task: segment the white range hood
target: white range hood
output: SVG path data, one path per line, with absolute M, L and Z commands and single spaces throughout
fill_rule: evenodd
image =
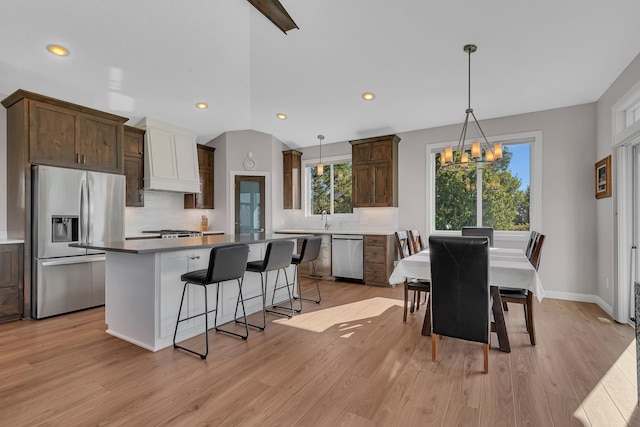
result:
M 146 117 L 135 126 L 145 130 L 144 164 L 144 190 L 160 190 L 187 193 L 198 193 L 202 190 L 199 175 L 197 152 L 197 134 L 192 131 L 154 119 Z

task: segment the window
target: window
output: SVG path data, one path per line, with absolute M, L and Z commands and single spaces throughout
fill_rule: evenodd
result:
M 346 159 L 341 159 L 328 162 L 324 162 L 324 174 L 318 177 L 316 164 L 307 164 L 305 168 L 307 188 L 307 215 L 321 215 L 324 210 L 330 214 L 349 214 L 353 213 L 352 202 L 352 164 L 350 160 Z
M 626 111 L 626 127 L 630 126 L 636 122 L 640 121 L 640 101 L 629 107 Z
M 435 190 L 435 231 L 448 230 L 459 230 L 464 226 L 487 226 L 499 231 L 530 231 L 530 217 L 531 193 L 530 189 L 531 161 L 533 144 L 531 140 L 514 143 L 503 142 L 503 158 L 494 162 L 490 168 L 480 169 L 471 166 L 466 169 L 445 169 L 440 167 L 440 153 L 433 156 Z

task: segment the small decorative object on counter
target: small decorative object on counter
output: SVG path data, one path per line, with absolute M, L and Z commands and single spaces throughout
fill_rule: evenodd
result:
M 203 215 L 201 216 L 200 231 L 208 231 L 209 226 L 208 225 L 208 219 L 206 215 Z

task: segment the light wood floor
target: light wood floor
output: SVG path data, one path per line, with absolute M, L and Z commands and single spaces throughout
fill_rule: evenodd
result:
M 153 353 L 105 334 L 104 309 L 95 309 L 40 321 L 23 321 L 0 325 L 0 426 L 53 425 L 199 425 L 416 426 L 569 426 L 640 425 L 637 407 L 634 334 L 631 327 L 614 323 L 596 305 L 547 299 L 535 306 L 538 346 L 530 347 L 521 306 L 512 305 L 507 317 L 512 353 L 490 350 L 489 374 L 482 374 L 482 345 L 446 338 L 439 342 L 439 360 L 431 362 L 431 339 L 419 335 L 424 308 L 402 323 L 402 289 L 380 288 L 335 282 L 322 282 L 323 300 L 321 306 L 305 303 L 303 314 L 287 321 L 271 316 L 266 332 L 251 332 L 248 342 L 210 331 L 212 351 L 206 361 L 172 348 Z M 198 346 L 203 337 L 187 341 Z

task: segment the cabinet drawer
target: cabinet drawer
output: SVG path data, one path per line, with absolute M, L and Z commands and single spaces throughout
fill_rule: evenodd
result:
M 386 246 L 387 240 L 387 236 L 367 235 L 365 237 L 365 245 L 368 246 Z
M 374 271 L 372 272 L 368 270 L 365 273 L 365 283 L 369 284 L 376 283 L 382 283 L 386 285 L 387 280 L 386 273 L 384 272 L 378 272 Z
M 367 263 L 365 267 L 365 269 L 367 273 L 371 272 L 380 273 L 386 273 L 386 267 L 384 263 Z
M 372 262 L 379 263 L 386 263 L 386 252 L 385 248 L 373 246 L 374 247 L 365 247 L 365 262 L 368 263 Z

